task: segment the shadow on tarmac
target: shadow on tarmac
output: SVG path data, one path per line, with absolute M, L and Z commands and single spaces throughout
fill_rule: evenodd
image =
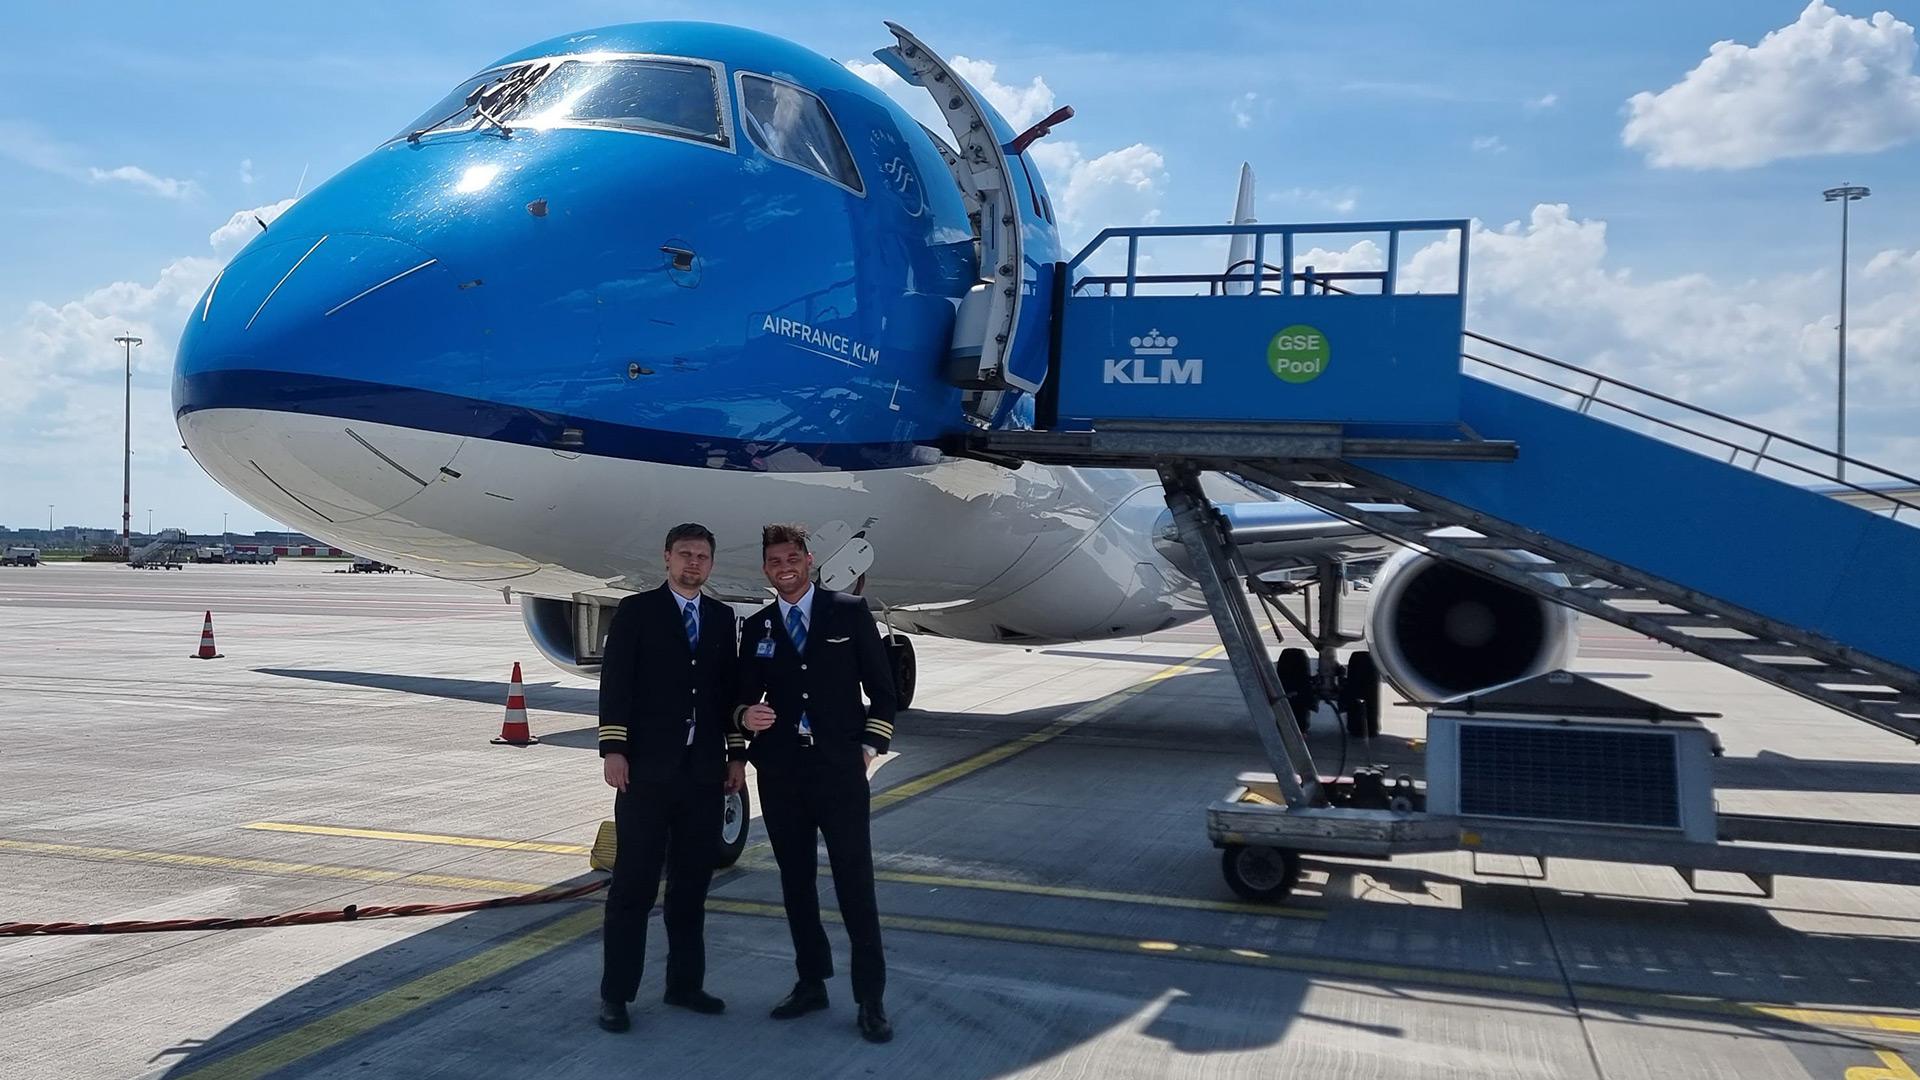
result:
M 791 979 L 791 951 L 770 875 L 735 868 L 717 875 L 708 919 L 709 989 L 731 1000 L 726 1018 L 700 1018 L 658 1005 L 665 938 L 655 921 L 634 1032 L 618 1038 L 595 1030 L 592 1018 L 599 959 L 598 904 L 481 912 L 450 920 L 351 960 L 279 997 L 202 1042 L 185 1037 L 163 1056 L 184 1055 L 163 1072 L 174 1080 L 225 1068 L 287 1036 L 302 1040 L 273 1076 L 460 1077 L 654 1075 L 930 1076 L 975 1080 L 1049 1066 L 1100 1076 L 1149 1070 L 1142 1036 L 1182 1055 L 1215 1055 L 1276 1047 L 1300 1021 L 1354 1032 L 1356 1061 L 1392 1064 L 1394 1052 L 1365 1040 L 1426 1038 L 1401 1025 L 1466 1023 L 1466 1013 L 1440 1015 L 1420 972 L 1478 974 L 1573 990 L 1598 984 L 1757 1002 L 1817 999 L 1834 1006 L 1872 1007 L 1902 1000 L 1920 963 L 1920 941 L 1906 936 L 1821 933 L 1783 924 L 1769 907 L 1696 897 L 1667 900 L 1484 881 L 1405 865 L 1309 860 L 1314 878 L 1297 900 L 1329 913 L 1296 948 L 1267 944 L 1285 921 L 1244 914 L 1187 926 L 1219 950 L 1251 945 L 1290 962 L 1274 967 L 1023 940 L 1022 933 L 1137 936 L 1132 912 L 1089 899 L 1074 915 L 981 892 L 968 917 L 1006 933 L 981 936 L 922 927 L 889 928 L 890 1008 L 900 1036 L 886 1048 L 863 1045 L 853 1032 L 842 932 L 830 924 L 838 971 L 830 1013 L 786 1024 L 764 1018 Z M 1260 760 L 1253 733 L 1227 708 L 1195 714 L 1194 701 L 1232 700 L 1231 677 L 1211 671 L 1139 690 L 1125 708 L 1079 729 L 1090 735 L 1109 725 L 1170 741 L 1202 739 L 1253 769 Z M 1607 1009 L 1630 1022 L 1718 1037 L 1729 1031 L 1794 1040 L 1803 1051 L 1857 1058 L 1867 1039 L 1728 1009 L 1710 1015 L 1615 1000 Z M 387 992 L 558 924 L 572 927 L 559 944 L 448 990 L 422 989 L 387 1015 L 329 1042 L 329 1025 Z M 499 683 L 344 671 L 261 669 L 266 673 L 493 704 L 503 696 Z M 1508 993 L 1496 987 L 1473 990 L 1467 1010 L 1494 1023 L 1558 1024 L 1572 1014 L 1563 992 Z M 902 854 L 940 858 L 895 809 L 950 817 L 961 799 L 899 802 L 873 819 L 877 862 Z M 1342 995 L 1381 1003 L 1359 1018 L 1306 1011 L 1306 997 L 1323 977 L 1337 979 Z M 533 687 L 542 710 L 592 715 L 595 691 L 547 684 Z M 1074 705 L 988 717 L 994 737 L 1037 732 Z M 884 792 L 950 763 L 931 753 L 908 768 L 886 771 Z M 1315 752 L 1328 755 L 1339 735 L 1316 723 Z M 1119 809 L 1109 824 L 1120 847 L 1134 819 Z M 1753 769 L 1804 768 L 1807 763 L 1761 756 Z M 1045 863 L 1019 868 L 1041 882 L 1059 868 Z M 938 741 L 940 714 L 926 714 L 925 739 Z M 1102 753 L 1152 757 L 1156 751 L 1117 746 Z M 1457 889 L 1458 906 L 1419 903 Z M 1192 890 L 1210 897 L 1225 890 L 1217 878 Z M 1098 756 L 1079 758 L 1084 771 L 1108 767 Z M 1023 843 L 1012 837 L 1004 859 L 1019 859 Z M 1142 844 L 1132 857 L 1151 860 L 1159 849 Z M 1016 768 L 1020 756 L 972 775 Z

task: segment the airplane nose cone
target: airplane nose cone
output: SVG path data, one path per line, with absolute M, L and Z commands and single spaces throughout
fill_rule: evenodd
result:
M 417 419 L 424 408 L 460 409 L 458 398 L 426 387 L 477 387 L 484 378 L 485 338 L 467 283 L 433 254 L 403 240 L 362 233 L 301 233 L 264 236 L 225 269 L 193 309 L 177 355 L 173 389 L 176 414 L 184 444 L 214 477 L 285 520 L 324 525 L 378 512 L 415 492 L 450 457 L 459 437 L 421 436 L 422 445 L 411 448 L 352 429 Z M 338 449 L 356 435 L 379 449 L 362 464 Z
M 315 380 L 382 381 L 397 376 L 395 361 L 430 362 L 440 371 L 479 373 L 483 342 L 466 293 L 452 269 L 420 247 L 392 238 L 356 233 L 276 236 L 254 245 L 222 271 L 192 312 L 178 352 L 174 390 L 177 413 L 230 404 L 235 391 L 275 395 L 284 406 L 304 395 L 285 393 L 310 386 Z

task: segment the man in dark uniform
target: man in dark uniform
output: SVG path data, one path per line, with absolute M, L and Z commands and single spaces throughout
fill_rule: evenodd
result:
M 825 980 L 832 975 L 832 954 L 820 917 L 817 883 L 817 836 L 825 837 L 835 889 L 852 950 L 852 986 L 859 1030 L 868 1041 L 887 1042 L 893 1034 L 883 1006 L 885 972 L 870 845 L 867 765 L 891 743 L 896 705 L 891 668 L 872 616 L 861 598 L 814 586 L 804 527 L 770 524 L 763 532 L 763 569 L 779 598 L 746 621 L 741 642 L 737 721 L 749 734 L 749 755 L 756 769 L 763 820 L 779 869 L 798 973 L 795 989 L 770 1012 L 775 1019 L 790 1019 L 828 1006 Z
M 664 919 L 669 945 L 664 1002 L 702 1013 L 720 1013 L 725 1003 L 704 991 L 704 904 L 720 846 L 723 794 L 744 786 L 745 740 L 731 725 L 737 657 L 732 609 L 699 592 L 711 571 L 715 537 L 703 525 L 683 523 L 668 533 L 665 545 L 667 580 L 661 588 L 625 597 L 616 609 L 604 651 L 599 703 L 599 745 L 606 782 L 618 791 L 615 806 L 617 855 L 606 906 L 599 1026 L 618 1033 L 630 1027 L 627 1005 L 636 995 L 643 970 L 648 918 L 668 859 Z

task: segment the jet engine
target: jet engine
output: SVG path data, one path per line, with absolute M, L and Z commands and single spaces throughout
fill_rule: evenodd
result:
M 550 663 L 567 672 L 597 679 L 600 669 L 598 654 L 582 659 L 576 646 L 577 607 L 573 601 L 522 594 L 520 598 L 524 625 L 533 644 Z
M 1436 701 L 1564 667 L 1575 657 L 1578 645 L 1576 613 L 1568 608 L 1494 580 L 1454 563 L 1406 549 L 1389 559 L 1375 578 L 1365 633 L 1376 664 L 1389 681 L 1412 700 Z M 1495 554 L 1516 561 L 1538 558 L 1522 551 Z

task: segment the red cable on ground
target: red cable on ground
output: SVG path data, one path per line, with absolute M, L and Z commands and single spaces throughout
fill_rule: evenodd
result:
M 238 929 L 306 925 L 413 916 L 453 914 L 496 908 L 538 905 L 575 899 L 608 887 L 607 878 L 562 889 L 555 889 L 522 895 L 454 903 L 362 906 L 349 905 L 343 909 L 296 912 L 246 918 L 209 918 L 93 923 L 65 922 L 35 923 L 0 923 L 0 937 L 144 933 Z

